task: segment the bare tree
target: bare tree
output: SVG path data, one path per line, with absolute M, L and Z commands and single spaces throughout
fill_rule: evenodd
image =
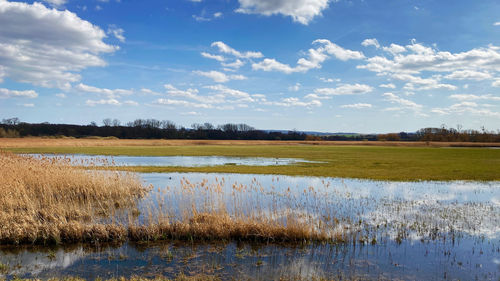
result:
M 107 118 L 102 121 L 102 122 L 104 126 L 108 127 L 112 125 L 112 120 L 111 118 Z

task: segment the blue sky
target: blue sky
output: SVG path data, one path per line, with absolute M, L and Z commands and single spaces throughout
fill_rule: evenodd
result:
M 194 123 L 210 122 L 216 124 L 231 122 L 245 123 L 260 129 L 290 129 L 323 131 L 382 132 L 413 131 L 423 127 L 461 124 L 464 128 L 500 130 L 500 5 L 499 1 L 341 0 L 180 0 L 158 1 L 96 0 L 48 0 L 36 3 L 32 1 L 19 2 L 0 0 L 0 118 L 20 117 L 21 121 L 86 124 L 92 121 L 99 123 L 105 118 L 118 118 L 124 123 L 139 118 L 170 120 L 187 127 Z

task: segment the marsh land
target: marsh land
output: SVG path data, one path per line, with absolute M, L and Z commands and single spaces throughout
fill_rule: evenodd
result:
M 257 142 L 235 141 L 188 141 L 89 139 L 0 139 L 0 165 L 2 201 L 0 212 L 0 277 L 45 278 L 75 276 L 89 280 L 100 278 L 169 278 L 178 280 L 229 279 L 287 280 L 460 279 L 498 279 L 500 244 L 500 150 L 483 144 L 479 147 L 453 147 L 444 143 L 357 143 Z

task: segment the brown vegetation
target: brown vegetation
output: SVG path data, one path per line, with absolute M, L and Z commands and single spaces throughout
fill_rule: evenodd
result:
M 435 147 L 500 147 L 500 143 L 474 142 L 437 142 L 429 141 L 425 142 L 381 141 L 284 141 L 270 141 L 248 140 L 175 140 L 153 139 L 127 139 L 105 138 L 50 138 L 33 137 L 29 138 L 0 138 L 0 148 L 21 148 L 44 147 L 100 147 L 123 146 L 183 146 L 206 145 L 301 145 L 312 145 L 349 146 L 393 146 L 416 147 L 424 147 L 428 146 Z
M 54 243 L 74 241 L 123 240 L 124 236 L 124 226 L 104 222 L 113 218 L 115 212 L 120 209 L 133 206 L 135 199 L 145 191 L 138 177 L 129 173 L 106 171 L 88 171 L 71 166 L 68 161 L 64 161 L 60 159 L 38 159 L 20 156 L 10 153 L 0 152 L 0 217 L 0 243 Z
M 146 208 L 141 211 L 137 209 L 137 201 L 148 189 L 142 187 L 139 179 L 132 174 L 113 171 L 84 170 L 70 165 L 70 158 L 36 158 L 0 152 L 0 244 L 89 242 L 106 241 L 123 241 L 127 239 L 138 241 L 146 241 L 168 239 L 193 240 L 228 240 L 277 241 L 282 242 L 343 240 L 341 236 L 331 237 L 333 226 L 326 221 L 315 220 L 311 214 L 298 214 L 291 209 L 291 205 L 296 203 L 290 195 L 278 195 L 287 199 L 269 209 L 260 201 L 251 206 L 252 212 L 245 211 L 247 206 L 236 204 L 230 209 L 225 204 L 225 193 L 220 182 L 210 185 L 206 182 L 192 184 L 185 178 L 181 184 L 181 191 L 167 192 L 168 206 L 158 199 L 159 203 L 144 201 Z M 230 192 L 234 202 L 245 202 L 241 199 L 250 192 L 264 192 L 262 186 L 250 187 L 234 185 Z M 181 216 L 177 215 L 173 209 L 181 210 Z M 203 202 L 197 201 L 199 197 L 204 198 Z M 165 196 L 164 190 L 159 195 Z

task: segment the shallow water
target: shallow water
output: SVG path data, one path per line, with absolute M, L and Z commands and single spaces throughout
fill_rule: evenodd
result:
M 245 157 L 204 156 L 117 156 L 95 155 L 71 154 L 23 154 L 34 157 L 61 158 L 65 159 L 74 165 L 86 165 L 105 166 L 109 165 L 116 166 L 169 166 L 192 167 L 208 166 L 227 165 L 268 166 L 289 165 L 300 163 L 318 163 L 313 161 L 309 161 L 304 159 L 286 158 Z
M 140 174 L 145 183 L 155 186 L 151 192 L 139 202 L 139 221 L 146 221 L 151 213 L 153 218 L 160 207 L 173 217 L 180 217 L 195 206 L 198 212 L 209 211 L 223 207 L 227 212 L 253 216 L 266 215 L 284 223 L 290 214 L 310 222 L 313 227 L 327 216 L 338 219 L 331 231 L 342 231 L 356 237 L 348 243 L 293 245 L 241 243 L 180 243 L 168 242 L 149 244 L 126 243 L 115 247 L 80 245 L 52 249 L 35 247 L 0 247 L 0 263 L 7 265 L 5 274 L 9 279 L 15 276 L 43 278 L 70 275 L 88 278 L 140 275 L 151 277 L 158 274 L 172 277 L 182 272 L 189 275 L 198 273 L 215 274 L 227 279 L 234 277 L 242 279 L 276 280 L 281 277 L 309 279 L 314 277 L 376 279 L 427 280 L 455 279 L 466 280 L 500 280 L 500 182 L 453 181 L 449 182 L 395 182 L 315 177 L 301 177 L 262 175 L 185 173 Z
M 295 246 L 240 243 L 208 244 L 170 243 L 142 244 L 126 244 L 117 247 L 103 246 L 92 247 L 77 245 L 70 248 L 46 249 L 17 249 L 13 252 L 6 248 L 0 248 L 0 262 L 9 265 L 9 279 L 14 276 L 43 278 L 69 276 L 78 276 L 91 280 L 98 277 L 105 278 L 138 275 L 146 277 L 153 277 L 160 274 L 171 278 L 182 272 L 189 275 L 200 273 L 217 275 L 225 279 L 236 278 L 246 280 L 277 280 L 281 277 L 308 279 L 313 277 L 374 279 L 390 280 L 394 279 L 407 280 L 476 280 L 498 280 L 500 268 L 497 251 L 490 251 L 475 243 L 467 243 L 460 248 L 448 241 L 428 243 L 391 243 L 365 246 L 339 245 L 317 245 Z

